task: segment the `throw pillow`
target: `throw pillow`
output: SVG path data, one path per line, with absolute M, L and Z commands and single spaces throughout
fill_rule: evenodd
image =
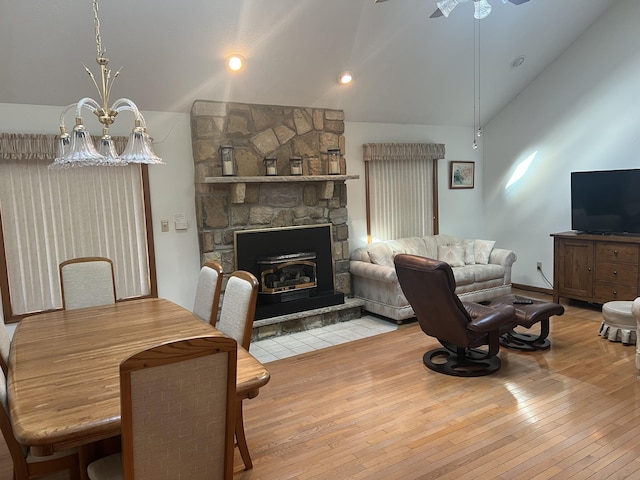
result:
M 393 259 L 394 253 L 392 249 L 387 244 L 383 243 L 369 245 L 368 249 L 368 253 L 371 263 L 390 267 L 394 267 Z
M 438 246 L 438 260 L 443 261 L 447 263 L 452 267 L 460 267 L 465 265 L 464 260 L 464 246 L 461 244 L 456 244 L 452 245 L 444 245 Z
M 475 262 L 478 264 L 488 264 L 491 252 L 495 244 L 495 241 L 479 240 L 474 240 Z
M 463 240 L 464 250 L 464 261 L 466 265 L 472 265 L 476 263 L 475 258 L 475 251 L 474 244 L 475 244 L 474 240 Z

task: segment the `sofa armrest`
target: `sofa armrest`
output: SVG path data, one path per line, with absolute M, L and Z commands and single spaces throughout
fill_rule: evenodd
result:
M 494 264 L 500 265 L 504 267 L 511 267 L 516 260 L 517 260 L 517 256 L 515 252 L 511 250 L 499 248 L 493 248 L 490 255 L 489 263 Z
M 350 273 L 353 275 L 367 278 L 390 284 L 398 283 L 397 275 L 394 267 L 391 267 L 354 260 L 350 261 Z

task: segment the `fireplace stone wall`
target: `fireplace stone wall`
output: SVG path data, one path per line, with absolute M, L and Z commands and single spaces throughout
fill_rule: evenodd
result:
M 226 272 L 234 271 L 234 231 L 241 230 L 331 223 L 333 227 L 333 252 L 335 267 L 335 290 L 346 295 L 352 294 L 349 270 L 349 232 L 347 220 L 346 162 L 342 159 L 341 174 L 326 182 L 328 167 L 327 149 L 338 148 L 344 153 L 344 112 L 340 110 L 203 101 L 195 101 L 191 113 L 191 124 L 195 173 L 197 225 L 202 263 L 212 260 L 220 262 Z M 242 184 L 242 196 L 234 188 L 234 179 L 225 178 L 225 183 L 211 182 L 221 175 L 222 171 L 218 148 L 222 145 L 232 145 L 235 151 L 238 184 Z M 271 177 L 264 177 L 263 159 L 268 156 L 277 156 L 278 174 L 282 182 Z M 291 156 L 302 157 L 303 175 L 299 180 L 289 175 L 289 160 Z M 242 182 L 250 176 L 251 182 Z

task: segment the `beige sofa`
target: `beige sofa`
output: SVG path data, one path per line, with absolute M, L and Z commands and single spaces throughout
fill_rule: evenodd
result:
M 512 266 L 517 257 L 514 251 L 495 247 L 495 241 L 479 240 L 465 240 L 449 235 L 433 235 L 422 237 L 413 237 L 374 243 L 354 250 L 350 256 L 350 270 L 352 277 L 354 296 L 365 301 L 364 310 L 395 320 L 399 323 L 415 316 L 398 283 L 393 260 L 396 254 L 405 253 L 443 260 L 451 265 L 457 285 L 456 292 L 461 300 L 475 302 L 490 300 L 511 292 L 511 274 Z

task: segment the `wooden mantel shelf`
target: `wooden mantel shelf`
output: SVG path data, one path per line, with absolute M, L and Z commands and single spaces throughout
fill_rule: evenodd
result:
M 205 177 L 204 184 L 228 184 L 231 188 L 231 203 L 238 204 L 244 203 L 247 183 L 291 183 L 314 182 L 323 183 L 320 194 L 320 198 L 328 199 L 333 197 L 334 189 L 334 182 L 356 179 L 359 179 L 359 175 L 303 175 L 299 176 L 235 176 Z
M 209 177 L 205 177 L 204 183 L 211 184 L 225 184 L 248 183 L 279 183 L 302 182 L 314 182 L 337 181 L 342 181 L 355 179 L 359 179 L 359 175 L 301 175 L 297 176 L 231 176 Z

